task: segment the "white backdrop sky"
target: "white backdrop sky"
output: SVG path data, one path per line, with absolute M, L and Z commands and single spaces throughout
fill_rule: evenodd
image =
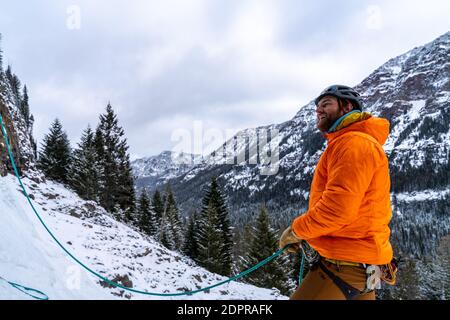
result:
M 195 122 L 201 121 L 203 128 L 233 131 L 290 120 L 300 108 L 311 100 L 327 85 L 337 83 L 356 85 L 387 60 L 428 42 L 450 30 L 450 0 L 413 1 L 409 0 L 366 1 L 362 0 L 335 1 L 265 0 L 170 0 L 164 1 L 126 0 L 30 0 L 0 1 L 0 28 L 5 65 L 9 63 L 29 90 L 31 110 L 35 118 L 35 136 L 40 143 L 55 117 L 61 119 L 74 147 L 87 124 L 95 127 L 109 100 L 118 115 L 129 142 L 132 158 L 153 155 L 173 148 L 176 143 L 170 139 L 176 129 L 193 130 Z

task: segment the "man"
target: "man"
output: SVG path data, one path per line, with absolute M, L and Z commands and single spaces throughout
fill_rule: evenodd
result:
M 375 268 L 382 265 L 389 266 L 393 256 L 393 250 L 389 241 L 390 231 L 388 224 L 391 218 L 390 197 L 390 182 L 387 158 L 382 147 L 387 139 L 389 131 L 389 121 L 374 117 L 362 110 L 363 106 L 358 93 L 348 86 L 334 85 L 324 90 L 315 100 L 318 130 L 322 131 L 329 142 L 317 165 L 311 186 L 308 212 L 294 219 L 290 227 L 285 230 L 280 239 L 280 248 L 290 244 L 289 252 L 294 252 L 300 248 L 300 242 L 305 241 L 320 254 L 320 259 L 311 269 L 291 299 L 342 299 L 375 300 L 374 283 L 385 268 Z

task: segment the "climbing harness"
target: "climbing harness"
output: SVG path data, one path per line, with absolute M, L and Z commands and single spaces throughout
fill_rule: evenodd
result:
M 373 290 L 366 291 L 366 289 L 363 291 L 358 290 L 344 281 L 339 277 L 332 272 L 324 265 L 322 261 L 327 261 L 331 263 L 342 265 L 349 265 L 351 263 L 346 264 L 342 261 L 324 258 L 304 240 L 300 241 L 300 245 L 303 257 L 305 257 L 309 264 L 310 270 L 312 270 L 318 267 L 326 274 L 343 293 L 347 300 L 351 300 L 362 294 L 372 291 Z M 353 266 L 357 265 L 355 264 L 351 264 Z M 358 264 L 359 265 L 363 264 Z
M 350 266 L 361 267 L 361 266 L 365 268 L 366 266 L 365 264 L 353 262 L 347 261 L 338 260 L 332 259 L 324 258 L 322 259 L 333 264 L 337 265 L 338 267 L 343 266 Z
M 133 289 L 112 281 L 104 277 L 91 269 L 80 261 L 65 248 L 46 225 L 32 203 L 28 193 L 22 182 L 12 154 L 6 131 L 1 114 L 0 115 L 0 121 L 1 129 L 7 148 L 10 160 L 15 174 L 18 180 L 23 192 L 27 199 L 30 206 L 40 222 L 53 239 L 63 251 L 67 254 L 78 264 L 90 273 L 113 286 L 132 292 L 145 295 L 158 296 L 175 296 L 192 295 L 200 292 L 207 291 L 211 289 L 236 280 L 243 277 L 259 268 L 273 260 L 279 256 L 292 245 L 288 245 L 278 250 L 273 254 L 252 267 L 228 279 L 213 285 L 195 290 L 176 293 L 156 293 Z M 17 289 L 26 293 L 38 299 L 38 298 L 28 292 L 35 292 L 41 294 L 48 299 L 48 297 L 43 293 L 37 290 L 19 285 L 14 283 L 9 283 Z
M 323 262 L 321 268 L 321 269 L 330 276 L 330 277 L 346 296 L 350 300 L 359 295 L 365 294 L 376 289 L 381 289 L 381 282 L 383 281 L 390 285 L 394 285 L 396 281 L 396 275 L 398 268 L 398 262 L 394 257 L 390 263 L 382 265 L 365 265 L 367 264 L 349 262 L 330 259 L 322 258 L 322 260 L 332 263 L 338 266 L 354 266 L 364 268 L 366 273 L 366 285 L 364 290 L 360 291 L 351 286 L 334 274 L 330 275 L 331 271 L 324 269 Z M 358 290 L 360 294 L 356 294 Z
M 381 289 L 381 281 L 384 281 L 391 285 L 395 284 L 395 277 L 395 273 L 390 277 L 394 279 L 394 281 L 387 282 L 387 275 L 383 277 L 383 268 L 390 268 L 387 266 L 392 264 L 391 263 L 386 265 L 371 265 L 359 264 L 358 266 L 364 268 L 367 276 L 365 288 L 362 291 L 352 286 L 343 280 L 338 276 L 328 269 L 322 262 L 322 260 L 330 262 L 331 259 L 322 259 L 317 263 L 321 269 L 335 284 L 342 292 L 345 296 L 347 300 L 352 300 L 359 296 L 373 291 L 376 289 Z M 342 260 L 339 264 L 335 264 L 339 266 L 345 265 L 350 266 L 356 266 L 349 263 L 345 264 Z
M 390 285 L 394 285 L 396 282 L 396 274 L 398 270 L 398 260 L 394 258 L 390 263 L 383 265 L 368 265 L 361 263 L 351 262 L 325 258 L 320 256 L 320 254 L 310 246 L 304 239 L 300 244 L 303 257 L 309 262 L 310 270 L 319 267 L 334 283 L 343 293 L 347 300 L 355 299 L 357 296 L 362 295 L 381 288 L 381 281 L 383 281 Z M 347 266 L 360 267 L 364 269 L 367 275 L 365 288 L 362 291 L 353 287 L 331 271 L 324 265 L 322 261 L 325 261 L 333 264 L 339 267 L 342 266 Z M 299 280 L 299 285 L 302 283 Z
M 334 283 L 342 292 L 346 298 L 348 300 L 352 300 L 358 296 L 369 292 L 373 290 L 370 290 L 366 292 L 366 290 L 362 291 L 361 291 L 356 288 L 355 288 L 343 280 L 328 269 L 322 262 L 323 261 L 319 261 L 318 264 L 321 269 Z

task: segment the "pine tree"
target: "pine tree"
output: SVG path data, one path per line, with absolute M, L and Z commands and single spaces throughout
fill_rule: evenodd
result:
M 245 260 L 244 267 L 246 269 L 250 268 L 274 253 L 278 248 L 278 240 L 276 236 L 276 232 L 270 227 L 267 209 L 263 206 L 262 206 L 256 222 L 256 226 L 251 234 L 251 237 L 247 256 Z M 274 287 L 279 289 L 284 294 L 288 294 L 288 273 L 285 268 L 287 260 L 286 256 L 281 258 L 274 260 L 269 264 L 267 264 L 249 275 L 246 279 L 246 281 L 259 287 L 272 288 Z
M 136 210 L 136 196 L 134 186 L 134 179 L 132 171 L 130 158 L 127 152 L 128 148 L 125 138 L 119 145 L 118 154 L 118 182 L 119 180 L 117 195 L 116 200 L 120 205 L 123 210 L 125 210 L 125 220 L 129 222 L 133 221 Z
M 225 204 L 225 200 L 219 190 L 216 178 L 212 178 L 210 187 L 202 201 L 203 205 L 202 210 L 201 219 L 203 219 L 211 206 L 217 211 L 217 223 L 214 227 L 220 230 L 220 236 L 221 242 L 220 255 L 217 262 L 220 266 L 220 270 L 219 274 L 226 276 L 231 275 L 232 260 L 233 238 L 227 209 Z M 206 242 L 201 245 L 207 246 Z
M 3 74 L 3 52 L 1 48 L 2 36 L 0 32 L 0 81 Z
M 155 223 L 157 230 L 156 232 L 159 233 L 164 212 L 164 203 L 158 190 L 156 190 L 152 198 L 152 208 L 155 215 L 154 217 L 155 219 Z
M 199 260 L 200 264 L 212 266 L 210 271 L 214 270 L 221 275 L 228 276 L 231 274 L 232 262 L 232 249 L 233 243 L 231 229 L 227 209 L 223 198 L 219 190 L 217 182 L 213 177 L 210 187 L 202 201 L 203 205 L 199 225 L 199 236 L 198 240 L 199 246 Z M 217 233 L 218 234 L 220 246 L 218 255 L 216 256 L 215 242 L 210 244 L 208 239 L 214 238 L 214 242 Z M 209 224 L 214 223 L 213 226 Z
M 159 242 L 164 246 L 170 250 L 175 250 L 175 243 L 172 236 L 172 228 L 169 223 L 169 219 L 165 212 L 163 212 L 163 215 L 161 221 L 161 225 L 159 231 Z
M 152 207 L 149 198 L 149 204 L 150 208 L 149 209 L 151 214 L 150 215 L 150 219 L 149 224 L 150 222 L 149 231 L 149 235 L 155 237 L 159 234 L 160 228 L 161 220 L 157 218 L 156 212 L 152 210 Z
M 16 100 L 16 105 L 20 105 L 21 104 L 17 102 L 20 102 L 21 94 L 20 90 L 21 86 L 21 83 L 19 79 L 16 74 L 9 73 L 12 75 L 10 79 L 10 84 L 15 97 L 17 101 Z
M 28 128 L 29 127 L 30 127 L 31 122 L 30 115 L 29 100 L 28 93 L 26 85 L 24 85 L 23 89 L 22 100 L 20 106 L 20 111 L 24 118 Z
M 97 166 L 98 170 L 98 186 L 99 188 L 97 193 L 97 197 L 99 204 L 106 208 L 104 201 L 104 197 L 102 194 L 105 190 L 106 178 L 107 174 L 105 171 L 106 166 L 105 162 L 106 154 L 105 156 L 106 150 L 105 143 L 102 132 L 99 127 L 97 127 L 94 134 L 94 140 L 95 158 L 95 162 Z M 112 200 L 108 204 L 112 205 Z
M 95 145 L 97 158 L 96 161 L 99 167 L 99 191 L 98 195 L 99 203 L 108 211 L 115 213 L 119 207 L 115 205 L 114 196 L 115 188 L 117 184 L 116 167 L 110 152 L 108 152 L 107 147 L 102 129 L 101 130 L 100 125 L 96 130 L 94 143 Z
M 197 261 L 198 256 L 199 252 L 198 247 L 198 242 L 197 238 L 198 234 L 198 216 L 195 210 L 189 217 L 187 224 L 187 228 L 186 232 L 184 245 L 182 250 L 185 255 L 189 257 L 195 261 Z
M 100 168 L 99 173 L 100 173 L 99 180 L 100 184 L 99 197 L 100 204 L 107 210 L 114 213 L 119 210 L 125 222 L 133 222 L 136 209 L 135 204 L 136 200 L 135 197 L 134 184 L 129 156 L 127 152 L 128 148 L 123 129 L 118 124 L 118 119 L 109 103 L 108 103 L 105 114 L 100 115 L 100 122 L 97 128 L 95 136 L 95 145 L 97 152 L 97 161 Z
M 152 223 L 152 218 L 153 214 L 151 210 L 150 204 L 150 200 L 148 196 L 147 190 L 144 188 L 141 193 L 139 200 L 139 210 L 138 208 L 139 216 L 138 225 L 141 230 L 146 234 L 152 236 L 155 234 L 156 230 L 155 226 Z
M 174 244 L 172 240 L 169 236 L 169 230 L 166 224 L 163 224 L 160 230 L 159 242 L 164 246 L 170 250 L 173 250 L 174 246 Z M 163 217 L 163 221 L 165 220 Z
M 80 197 L 86 200 L 92 200 L 97 201 L 97 197 L 99 189 L 98 177 L 99 175 L 99 168 L 96 160 L 96 150 L 94 142 L 94 133 L 89 125 L 86 130 L 82 134 L 81 140 L 77 149 L 74 150 L 73 155 L 73 159 L 70 172 L 70 185 L 77 193 Z
M 37 158 L 37 140 L 31 139 L 29 140 L 31 140 L 31 144 L 33 152 L 33 155 L 36 160 Z M 34 122 L 33 114 L 32 116 L 31 114 L 30 121 Z
M 71 164 L 71 152 L 70 143 L 66 133 L 63 130 L 61 122 L 57 119 L 55 119 L 50 128 L 50 133 L 45 136 L 42 149 L 41 149 L 38 161 L 38 166 L 48 178 L 59 182 L 68 184 L 69 180 L 68 178 L 69 168 Z
M 99 159 L 102 170 L 100 197 L 100 203 L 109 211 L 115 211 L 116 201 L 117 187 L 119 183 L 117 177 L 118 170 L 117 165 L 117 151 L 119 140 L 123 133 L 116 130 L 118 123 L 117 117 L 113 112 L 111 105 L 109 103 L 107 106 L 106 114 L 100 116 L 100 122 L 96 132 L 98 145 L 96 146 L 102 149 L 97 152 L 103 158 Z
M 169 185 L 166 190 L 165 198 L 166 198 L 164 214 L 164 220 L 163 218 L 164 225 L 163 227 L 165 235 L 167 239 L 170 244 L 168 248 L 174 250 L 181 250 L 183 242 L 183 233 L 178 208 L 172 191 Z
M 221 261 L 221 251 L 223 243 L 221 228 L 218 228 L 219 222 L 219 216 L 217 208 L 210 202 L 207 208 L 202 211 L 202 215 L 199 221 L 198 242 L 198 261 L 201 266 L 212 272 L 221 274 L 222 270 Z
M 5 73 L 5 77 L 6 81 L 11 89 L 11 90 L 13 94 L 14 103 L 20 110 L 22 99 L 21 93 L 20 91 L 21 87 L 21 83 L 18 77 L 13 73 L 10 65 L 9 64 Z
M 6 69 L 5 74 L 6 80 L 10 83 L 11 83 L 13 78 L 13 74 L 11 68 L 11 67 L 9 64 Z

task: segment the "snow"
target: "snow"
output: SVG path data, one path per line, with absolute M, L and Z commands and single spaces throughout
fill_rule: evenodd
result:
M 177 253 L 166 249 L 152 239 L 113 219 L 104 210 L 93 203 L 84 201 L 60 184 L 49 181 L 45 182 L 38 182 L 25 178 L 24 183 L 29 192 L 35 199 L 33 203 L 44 221 L 59 240 L 70 252 L 96 272 L 110 279 L 118 275 L 128 277 L 132 282 L 133 289 L 163 293 L 177 293 L 187 290 L 194 290 L 221 282 L 227 278 L 209 272 L 199 267 L 191 260 Z M 7 280 L 42 291 L 52 299 L 248 299 L 256 300 L 267 299 L 288 299 L 276 290 L 264 289 L 238 282 L 234 282 L 212 289 L 207 293 L 199 293 L 192 296 L 158 297 L 125 292 L 121 289 L 102 287 L 98 279 L 79 266 L 59 248 L 39 222 L 21 191 L 15 177 L 10 175 L 0 178 L 0 223 L 3 227 L 0 245 L 0 276 Z M 6 282 L 0 280 L 0 299 L 30 299 L 31 297 L 15 289 Z
M 450 189 L 445 189 L 447 190 L 425 190 L 409 192 L 397 193 L 396 196 L 397 200 L 404 201 L 419 201 L 417 202 L 429 200 L 440 199 L 444 198 L 450 194 Z
M 18 187 L 14 182 L 13 177 L 1 178 L 0 189 L 0 203 L 1 211 L 0 220 L 3 227 L 0 245 L 0 276 L 10 281 L 45 292 L 51 299 L 86 299 L 90 297 L 100 299 L 110 299 L 114 298 L 106 290 L 102 290 L 91 277 L 88 277 L 84 274 L 80 274 L 78 289 L 70 287 L 70 271 L 75 265 L 63 254 L 59 254 L 60 250 L 55 245 L 42 227 L 37 223 L 37 219 L 33 216 L 24 196 L 18 192 Z M 0 299 L 18 299 L 17 292 L 11 295 L 11 290 L 2 291 L 0 293 Z M 29 298 L 26 294 L 21 294 L 22 298 Z M 2 283 L 3 287 L 7 283 Z
M 394 148 L 394 147 L 398 150 L 409 150 L 414 143 L 411 133 L 408 138 L 401 142 L 403 143 L 396 146 L 395 145 L 400 135 L 405 129 L 411 123 L 416 119 L 420 118 L 420 114 L 422 110 L 426 104 L 426 100 L 415 100 L 406 102 L 411 105 L 407 113 L 403 116 L 398 118 L 399 122 L 393 127 L 391 131 L 388 139 L 384 146 L 385 152 L 390 153 Z
M 442 91 L 440 95 L 437 97 L 436 102 L 439 103 L 444 103 L 449 101 L 450 99 L 450 92 L 448 91 Z M 447 83 L 450 80 L 446 79 L 445 79 Z
M 410 121 L 411 121 L 420 117 L 420 112 L 425 105 L 426 101 L 424 100 L 420 100 L 416 101 L 411 101 L 412 106 L 407 115 L 408 116 Z
M 396 75 L 400 73 L 402 69 L 400 66 L 393 66 L 391 67 L 392 73 Z

